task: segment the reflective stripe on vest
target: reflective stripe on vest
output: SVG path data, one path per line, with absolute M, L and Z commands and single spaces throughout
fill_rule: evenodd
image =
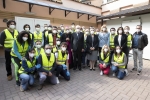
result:
M 17 40 L 15 40 L 16 42 L 17 48 L 18 46 L 18 51 L 22 57 L 24 57 L 26 52 L 27 52 L 27 51 L 29 47 L 29 45 L 27 41 L 25 43 L 23 47 Z M 11 54 L 12 56 L 17 57 L 15 53 L 14 52 L 14 51 L 12 47 Z
M 112 34 L 110 34 L 110 47 L 114 48 L 115 47 L 114 44 L 114 39 L 116 35 L 116 34 L 112 36 Z
M 114 61 L 119 64 L 123 63 L 124 59 L 124 55 L 126 54 L 122 53 L 123 54 L 119 57 L 117 57 L 114 53 Z M 119 66 L 119 68 L 125 68 L 125 66 Z
M 132 39 L 131 41 L 132 37 L 130 33 L 127 38 L 127 46 L 130 47 L 131 47 L 132 41 Z
M 63 64 L 65 64 L 67 59 L 67 54 L 66 52 L 63 58 L 61 50 L 58 50 L 58 58 L 57 59 L 58 63 Z
M 12 48 L 14 40 L 15 40 L 18 34 L 18 31 L 16 30 L 14 30 L 14 36 L 12 36 L 12 34 L 8 31 L 10 30 L 6 29 L 4 30 L 6 38 L 4 42 L 4 47 L 7 48 Z
M 102 54 L 100 55 L 102 60 L 103 60 L 104 63 L 108 63 L 109 61 L 109 57 L 111 57 L 107 55 L 109 55 L 109 53 L 105 56 L 108 58 L 104 58 L 104 53 L 100 53 Z
M 42 58 L 42 64 L 44 69 L 50 71 L 52 68 L 55 61 L 55 57 L 53 53 L 50 54 L 50 59 L 49 61 L 45 53 L 43 53 L 41 54 Z
M 42 33 L 41 31 L 38 35 L 35 31 L 34 34 L 34 42 L 38 41 L 38 40 L 42 41 Z
M 39 53 L 36 47 L 35 49 L 35 53 L 36 57 L 45 52 L 43 48 L 40 48 L 40 52 Z
M 28 60 L 26 60 L 27 64 L 27 67 L 30 68 L 34 67 L 36 62 L 36 58 L 34 58 L 34 60 L 32 62 Z M 23 69 L 22 65 L 18 71 L 19 74 L 26 73 L 28 72 L 25 72 L 24 67 Z M 32 71 L 31 73 L 33 73 Z

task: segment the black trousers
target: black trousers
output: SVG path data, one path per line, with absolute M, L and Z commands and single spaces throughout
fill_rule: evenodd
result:
M 5 67 L 6 65 L 7 76 L 12 75 L 11 62 L 11 57 L 10 52 L 12 51 L 9 51 L 5 50 Z
M 78 51 L 73 51 L 73 60 L 74 68 L 75 70 L 78 66 L 78 69 L 81 69 L 81 66 L 82 54 L 81 50 L 76 50 Z
M 128 67 L 129 56 L 130 48 L 128 47 L 126 52 L 127 62 L 125 69 L 129 68 Z

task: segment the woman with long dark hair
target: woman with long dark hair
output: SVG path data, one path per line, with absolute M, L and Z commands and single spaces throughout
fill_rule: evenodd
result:
M 23 32 L 19 32 L 21 33 L 18 35 L 16 40 L 14 40 L 13 45 L 13 47 L 11 51 L 11 56 L 12 60 L 11 58 L 13 65 L 14 63 L 15 69 L 15 73 L 16 81 L 16 85 L 20 86 L 18 85 L 20 85 L 18 75 L 18 70 L 20 67 L 21 66 L 20 63 L 23 57 L 25 57 L 26 52 L 29 50 L 30 46 L 31 40 L 29 32 L 25 31 L 21 31 Z

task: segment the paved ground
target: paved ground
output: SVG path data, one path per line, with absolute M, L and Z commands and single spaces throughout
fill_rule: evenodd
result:
M 119 80 L 111 76 L 100 76 L 98 66 L 96 70 L 97 71 L 91 71 L 90 72 L 88 68 L 86 68 L 82 71 L 72 71 L 71 69 L 71 79 L 69 82 L 65 81 L 62 79 L 59 81 L 62 82 L 58 85 L 54 85 L 54 86 L 46 84 L 43 89 L 44 90 L 39 91 L 38 92 L 37 87 L 36 83 L 35 85 L 31 90 L 24 92 L 20 92 L 18 87 L 15 86 L 15 80 L 13 79 L 12 81 L 8 82 L 6 79 L 6 75 L 4 64 L 4 60 L 0 58 L 0 72 L 1 70 L 0 77 L 0 100 L 21 100 L 19 99 L 26 100 L 82 100 L 96 100 L 94 99 L 101 100 L 150 100 L 150 61 L 144 61 L 144 69 L 142 75 L 138 76 L 137 76 L 135 72 L 134 73 L 130 73 L 130 75 L 123 80 Z M 132 62 L 134 61 L 130 60 L 129 65 L 130 70 L 133 66 Z

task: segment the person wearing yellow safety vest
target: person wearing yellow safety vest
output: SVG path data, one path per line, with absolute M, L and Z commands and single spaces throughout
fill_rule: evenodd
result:
M 42 32 L 43 34 L 42 38 L 43 36 L 42 43 L 43 41 L 43 46 L 47 45 L 46 44 L 46 35 L 45 37 L 47 30 L 48 32 L 48 24 L 44 24 L 44 31 Z
M 115 28 L 111 28 L 110 31 L 110 38 L 109 43 L 110 51 L 111 59 L 114 52 L 115 46 L 114 41 L 115 37 L 117 34 L 116 33 L 116 29 Z
M 16 81 L 16 85 L 19 86 L 20 84 L 18 76 L 18 70 L 21 66 L 20 61 L 21 63 L 22 58 L 25 57 L 26 52 L 29 50 L 31 41 L 30 36 L 30 34 L 28 32 L 24 31 L 20 32 L 21 33 L 17 36 L 17 40 L 16 38 L 13 44 L 13 47 L 11 51 L 11 60 L 14 65 L 15 69 L 15 75 Z
M 35 46 L 35 55 L 38 60 L 38 56 L 43 53 L 44 53 L 44 49 L 42 47 L 42 42 L 40 41 L 36 41 Z
M 100 62 L 99 67 L 101 71 L 100 70 L 100 75 L 104 75 L 102 74 L 107 75 L 108 75 L 110 70 L 110 64 L 111 60 L 110 55 L 110 50 L 109 46 L 105 45 L 102 47 L 102 49 L 100 55 L 100 57 L 99 64 Z
M 31 87 L 34 83 L 34 73 L 36 69 L 35 65 L 36 67 L 36 63 L 35 50 L 36 49 L 33 48 L 29 49 L 29 50 L 26 54 L 24 58 L 22 58 L 21 65 L 20 69 L 18 71 L 20 79 L 20 83 L 21 81 L 20 86 L 20 91 L 22 91 L 22 92 L 26 90 L 30 84 Z
M 38 58 L 38 62 L 36 67 L 38 72 L 39 72 L 39 77 L 40 75 L 39 81 L 39 85 L 38 90 L 41 90 L 43 87 L 44 82 L 46 79 L 47 78 L 51 84 L 55 85 L 56 83 L 57 85 L 56 76 L 52 73 L 55 71 L 56 65 L 55 60 L 55 56 L 52 52 L 51 54 L 52 48 L 53 47 L 48 44 L 46 44 L 44 49 L 45 53 L 40 54 Z
M 57 38 L 56 41 L 56 45 L 52 50 L 52 54 L 53 52 L 56 56 L 58 53 L 58 49 L 59 51 L 61 42 L 59 38 Z
M 126 52 L 127 59 L 127 63 L 128 65 L 128 61 L 129 53 L 132 47 L 132 34 L 129 33 L 130 29 L 129 26 L 125 26 L 127 27 L 124 27 L 124 31 L 127 36 L 127 54 Z M 126 68 L 127 70 L 127 66 L 126 64 Z
M 50 25 L 48 25 L 48 28 L 44 35 L 45 37 L 45 41 L 44 46 L 49 43 L 47 43 L 47 38 L 49 34 L 52 34 L 52 26 Z
M 117 78 L 121 80 L 122 79 L 126 76 L 125 65 L 126 67 L 127 62 L 127 58 L 125 53 L 123 52 L 122 51 L 120 46 L 116 46 L 114 53 L 112 57 L 111 63 L 112 63 L 111 69 L 113 73 L 113 76 L 117 76 Z
M 44 44 L 43 37 L 44 39 L 43 34 L 40 30 L 40 26 L 41 25 L 37 24 L 35 26 L 35 32 L 33 33 L 34 45 L 36 41 L 39 40 L 42 42 L 42 46 Z
M 58 50 L 58 55 L 56 57 L 56 65 L 57 63 L 56 72 L 56 78 L 58 84 L 59 82 L 59 78 L 58 80 L 59 75 L 63 76 L 65 80 L 69 81 L 70 80 L 69 65 L 68 61 L 69 59 L 69 55 L 66 49 L 67 49 L 67 43 L 66 42 L 62 42 L 61 45 L 60 49 L 61 48 L 62 49 Z
M 32 42 L 31 42 L 30 46 L 33 47 L 34 42 L 33 35 L 30 31 L 31 28 L 29 24 L 25 24 L 23 27 L 24 30 L 28 32 L 29 32 L 30 36 Z
M 5 51 L 4 49 L 5 55 L 5 63 L 7 74 L 7 80 L 10 81 L 12 80 L 12 76 L 11 61 L 11 57 L 10 53 L 13 46 L 13 42 L 15 38 L 16 40 L 16 36 L 17 36 L 19 32 L 15 29 L 16 23 L 15 21 L 11 20 L 10 19 L 7 23 L 7 27 L 9 28 L 5 29 L 4 28 L 4 32 L 3 30 L 0 35 L 1 35 L 0 38 L 0 44 L 4 47 Z

